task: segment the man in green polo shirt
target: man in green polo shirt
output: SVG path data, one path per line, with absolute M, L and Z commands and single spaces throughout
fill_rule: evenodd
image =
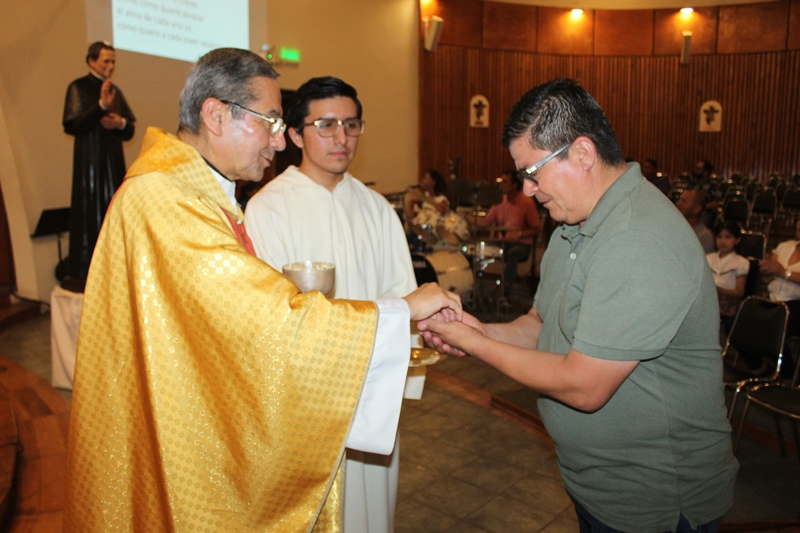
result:
M 585 89 L 572 80 L 556 80 L 533 88 L 514 106 L 502 136 L 525 182 L 524 193 L 537 198 L 561 226 L 553 233 L 541 265 L 541 281 L 530 313 L 509 324 L 484 324 L 469 316 L 464 323 L 425 322 L 418 325 L 429 343 L 453 355 L 472 354 L 541 394 L 537 404 L 543 421 L 556 446 L 562 477 L 576 508 L 582 532 L 613 532 L 716 531 L 722 516 L 731 505 L 738 464 L 733 455 L 724 400 L 715 287 L 702 250 L 690 226 L 665 196 L 646 182 L 637 163 L 626 164 L 621 149 L 603 111 Z

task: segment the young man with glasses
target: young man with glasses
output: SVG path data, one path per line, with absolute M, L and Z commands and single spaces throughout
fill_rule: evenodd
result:
M 716 289 L 703 252 L 691 228 L 667 198 L 645 180 L 637 163 L 626 164 L 617 139 L 601 108 L 585 89 L 572 80 L 555 80 L 533 88 L 514 106 L 503 130 L 503 140 L 525 180 L 524 193 L 537 198 L 561 226 L 554 231 L 541 264 L 541 279 L 530 313 L 509 324 L 484 324 L 466 314 L 462 324 L 422 321 L 418 326 L 428 342 L 452 355 L 474 355 L 539 393 L 538 412 L 555 443 L 565 488 L 574 501 L 581 532 L 714 532 L 732 502 L 738 464 L 733 456 L 723 388 Z
M 367 187 L 346 171 L 355 156 L 360 136 L 365 130 L 361 104 L 353 87 L 338 78 L 320 77 L 311 79 L 298 88 L 295 103 L 286 116 L 288 137 L 302 150 L 302 161 L 298 167 L 291 166 L 249 200 L 244 218 L 258 256 L 277 269 L 288 263 L 307 260 L 331 262 L 336 267 L 335 298 L 375 298 L 406 294 L 417 286 L 405 234 L 396 212 L 383 196 Z M 345 470 L 344 531 L 363 533 L 392 532 L 397 489 L 398 450 L 396 445 L 390 455 L 369 454 L 348 448 Z

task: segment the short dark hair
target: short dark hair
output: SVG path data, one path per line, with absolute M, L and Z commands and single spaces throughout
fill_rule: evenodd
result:
M 296 91 L 294 105 L 286 112 L 285 121 L 288 127 L 294 128 L 300 134 L 309 112 L 309 103 L 313 101 L 337 97 L 347 97 L 352 99 L 356 105 L 358 118 L 362 117 L 362 105 L 358 98 L 356 89 L 339 78 L 329 76 L 312 78 L 301 85 Z
M 443 175 L 438 170 L 434 169 L 430 169 L 425 172 L 432 177 L 434 184 L 434 189 L 433 191 L 435 195 L 448 195 L 448 190 L 447 183 Z
M 609 165 L 617 165 L 625 162 L 625 158 L 620 147 L 616 136 L 599 104 L 577 81 L 569 79 L 556 79 L 537 86 L 530 90 L 514 105 L 503 129 L 502 144 L 507 148 L 514 140 L 525 137 L 534 148 L 554 151 L 582 136 L 586 136 L 594 143 L 600 160 Z M 564 160 L 568 155 L 566 151 L 556 156 Z
M 714 233 L 715 236 L 719 235 L 721 231 L 726 230 L 735 238 L 740 238 L 742 233 L 742 229 L 739 223 L 735 221 L 731 220 L 725 220 L 716 226 Z
M 518 191 L 522 191 L 523 185 L 524 183 L 520 171 L 512 169 L 506 169 L 500 174 L 503 176 L 508 176 L 514 184 Z
M 658 164 L 656 160 L 652 158 L 648 158 L 644 161 L 650 163 L 650 165 L 654 168 L 658 168 Z
M 85 60 L 88 65 L 89 60 L 97 60 L 99 57 L 102 50 L 105 49 L 112 51 L 115 51 L 114 47 L 107 41 L 97 41 L 88 46 L 87 54 Z
M 257 98 L 251 87 L 250 80 L 260 77 L 276 79 L 279 75 L 267 61 L 258 55 L 247 50 L 232 48 L 220 48 L 209 52 L 201 57 L 189 73 L 180 97 L 179 131 L 189 131 L 194 134 L 198 133 L 200 125 L 200 116 L 203 103 L 207 99 L 212 97 L 237 103 L 246 106 Z M 232 105 L 231 114 L 233 118 L 240 119 L 245 113 Z

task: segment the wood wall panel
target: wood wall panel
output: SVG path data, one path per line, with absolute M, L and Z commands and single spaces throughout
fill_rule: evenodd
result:
M 787 49 L 794 50 L 800 49 L 800 0 L 793 0 L 790 4 L 790 10 L 787 22 L 788 32 L 787 45 Z
M 631 56 L 627 57 L 545 54 L 465 48 L 444 45 L 436 53 L 420 55 L 421 144 L 420 148 L 421 168 L 447 169 L 447 160 L 461 156 L 461 177 L 488 181 L 513 163 L 500 142 L 503 123 L 513 105 L 527 89 L 555 77 L 572 77 L 578 79 L 604 108 L 626 154 L 637 160 L 653 157 L 658 161 L 662 170 L 674 175 L 689 169 L 697 158 L 711 159 L 722 176 L 741 171 L 763 179 L 773 172 L 789 175 L 800 171 L 800 129 L 796 125 L 800 110 L 800 51 L 693 56 L 690 66 L 680 65 L 676 56 Z M 468 105 L 470 97 L 478 93 L 485 94 L 491 105 L 491 122 L 489 128 L 479 130 L 468 127 Z M 711 98 L 723 105 L 722 133 L 702 133 L 698 132 L 700 105 Z
M 654 42 L 654 55 L 680 55 L 682 47 L 682 31 L 692 31 L 691 52 L 697 54 L 716 54 L 718 10 L 717 6 L 705 8 L 695 8 L 694 13 L 688 16 L 682 14 L 673 9 L 655 11 Z
M 782 1 L 720 7 L 719 14 L 719 26 L 718 49 L 719 53 L 738 53 L 780 51 L 786 48 L 788 27 L 785 22 L 789 17 L 789 1 Z
M 595 12 L 591 10 L 585 10 L 583 16 L 579 19 L 571 19 L 569 9 L 538 7 L 538 19 L 539 23 L 537 48 L 540 53 L 549 53 L 579 55 L 587 55 L 594 53 L 594 30 Z
M 597 10 L 595 16 L 595 55 L 653 55 L 654 14 L 653 10 Z
M 484 2 L 483 6 L 483 47 L 508 50 L 537 51 L 537 25 L 538 21 L 537 10 L 529 8 L 531 6 L 499 2 Z

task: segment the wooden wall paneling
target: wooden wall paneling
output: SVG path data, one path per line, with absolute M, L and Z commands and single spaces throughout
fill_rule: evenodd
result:
M 440 40 L 440 44 L 447 44 L 480 47 L 483 42 L 482 30 L 483 26 L 483 2 L 479 0 L 435 0 L 435 14 L 443 18 L 444 23 Z
M 595 15 L 595 55 L 653 55 L 653 37 L 654 29 L 653 10 L 596 10 Z
M 792 0 L 790 4 L 790 9 L 789 16 L 786 22 L 788 35 L 787 40 L 787 49 L 792 50 L 796 50 L 800 49 L 800 0 Z
M 541 53 L 579 55 L 591 55 L 594 51 L 594 26 L 595 12 L 591 10 L 585 10 L 581 18 L 577 19 L 570 18 L 570 10 L 560 8 L 538 7 L 538 35 L 537 50 Z
M 716 54 L 718 18 L 719 11 L 717 7 L 706 7 L 702 8 L 694 8 L 694 13 L 685 16 L 675 9 L 654 10 L 654 55 L 680 55 L 682 48 L 682 31 L 692 31 L 691 54 Z
M 787 41 L 787 28 L 786 21 L 789 17 L 789 4 L 787 0 L 767 2 L 719 7 L 718 49 L 720 54 L 729 53 L 765 52 L 785 50 Z
M 537 9 L 533 6 L 500 2 L 483 2 L 483 47 L 489 49 L 493 48 L 509 50 L 537 51 Z
M 748 54 L 694 55 L 690 65 L 680 65 L 677 56 L 627 57 L 559 55 L 443 46 L 433 54 L 421 54 L 421 165 L 443 169 L 447 159 L 460 154 L 462 161 L 462 176 L 474 179 L 492 179 L 502 168 L 511 164 L 507 151 L 500 144 L 502 126 L 511 108 L 527 89 L 555 77 L 577 78 L 604 108 L 625 152 L 638 160 L 653 156 L 659 162 L 661 170 L 674 176 L 688 169 L 697 158 L 708 158 L 714 163 L 718 174 L 728 176 L 734 172 L 746 172 L 762 180 L 773 171 L 787 175 L 800 171 L 800 129 L 796 126 L 800 112 L 800 51 Z M 471 132 L 467 123 L 469 98 L 478 91 L 488 97 L 492 106 L 490 128 Z M 725 109 L 720 133 L 699 133 L 698 126 L 700 105 L 708 99 L 718 100 Z

